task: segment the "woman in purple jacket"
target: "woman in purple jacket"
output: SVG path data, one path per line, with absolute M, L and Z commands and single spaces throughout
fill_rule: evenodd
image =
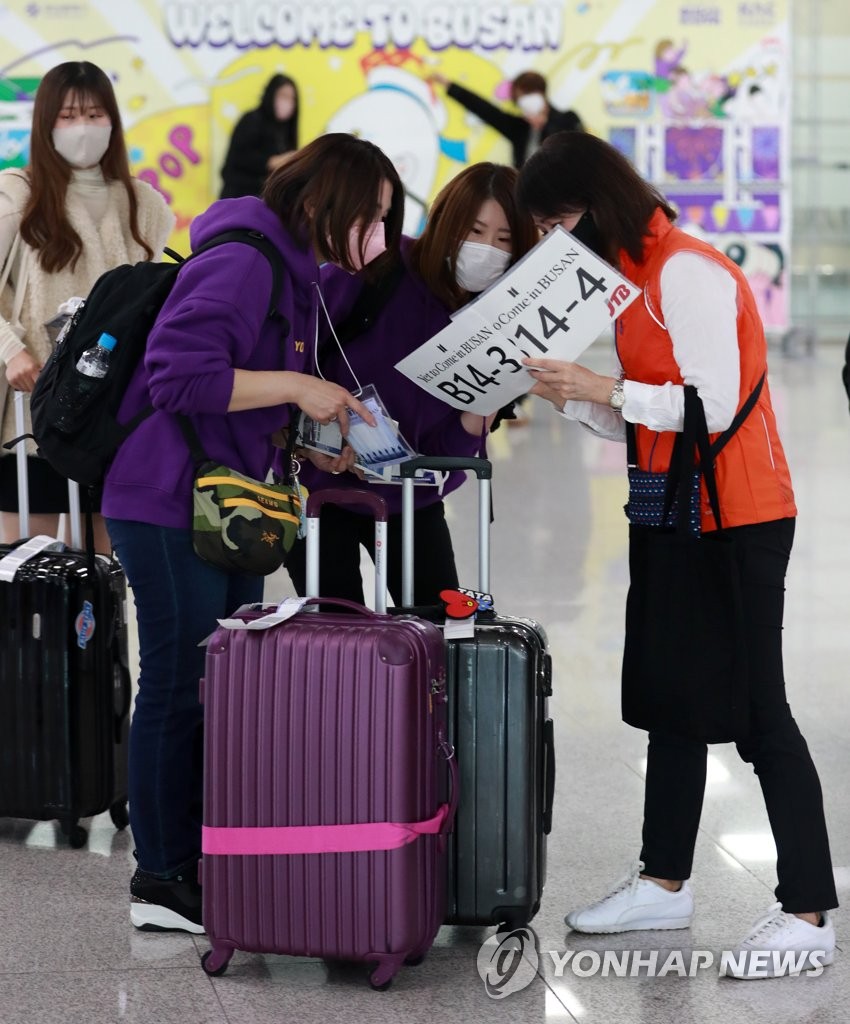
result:
M 203 932 L 197 865 L 201 850 L 201 708 L 197 689 L 204 665 L 203 639 L 240 604 L 262 600 L 263 577 L 229 574 L 200 559 L 193 551 L 191 528 L 194 464 L 175 413 L 189 417 L 209 458 L 256 479 L 264 479 L 274 459 L 272 435 L 289 424 L 290 410 L 296 406 L 324 424 L 338 419 L 345 433 L 348 409 L 374 420 L 346 388 L 309 375 L 318 263 L 330 262 L 353 274 L 386 248 L 397 251 L 403 211 L 403 189 L 394 167 L 376 146 L 348 135 L 327 135 L 308 145 L 269 178 L 262 196 L 219 201 L 192 223 L 193 248 L 232 228 L 252 229 L 268 238 L 281 254 L 284 270 L 277 306 L 281 319 L 267 317 L 272 286 L 271 264 L 262 253 L 240 242 L 225 243 L 197 255 L 182 269 L 148 339 L 145 357 L 130 386 L 118 415 L 123 423 L 151 404 L 155 410 L 124 441 L 106 477 L 102 506 L 112 541 L 134 592 L 139 628 L 141 672 L 131 729 L 129 799 L 138 868 L 131 882 L 131 922 L 140 929 Z
M 343 338 L 344 355 L 331 337 L 321 347 L 320 368 L 323 375 L 353 388 L 373 384 L 406 440 L 419 454 L 434 456 L 470 456 L 482 452 L 492 418 L 459 411 L 433 397 L 394 368 L 395 364 L 449 324 L 451 314 L 491 284 L 538 241 L 539 235 L 532 221 L 518 211 L 513 195 L 517 172 L 512 168 L 485 162 L 470 166 L 447 184 L 435 200 L 424 234 L 416 242 L 403 238 L 401 264 L 390 296 L 376 315 Z M 465 474 L 454 471 L 441 487 L 415 486 L 415 605 L 439 604 L 439 591 L 458 586 L 457 570 L 442 499 L 463 484 Z M 363 590 L 359 567 L 361 544 L 373 555 L 373 520 L 368 516 L 330 505 L 322 512 L 322 554 L 320 562 L 320 594 L 363 602 Z M 308 462 L 302 469 L 301 481 L 309 491 L 332 487 L 365 487 L 386 498 L 390 515 L 388 527 L 388 587 L 395 603 L 401 604 L 401 486 L 364 483 L 354 471 L 333 475 Z M 305 542 L 296 541 L 286 563 L 298 594 L 306 593 Z M 347 287 L 341 275 L 334 270 L 324 283 L 329 296 Z M 380 290 L 383 282 L 363 286 Z

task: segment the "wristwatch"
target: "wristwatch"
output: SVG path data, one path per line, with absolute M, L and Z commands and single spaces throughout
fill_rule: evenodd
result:
M 625 403 L 626 397 L 624 391 L 624 382 L 622 378 L 615 383 L 609 398 L 609 404 L 614 410 L 621 411 Z

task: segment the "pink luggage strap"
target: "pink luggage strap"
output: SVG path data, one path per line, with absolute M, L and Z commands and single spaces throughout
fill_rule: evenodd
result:
M 207 855 L 287 855 L 386 851 L 400 848 L 416 840 L 419 836 L 442 833 L 453 818 L 452 803 L 442 804 L 433 818 L 413 823 L 384 822 L 338 825 L 266 827 L 216 827 L 204 826 L 202 830 L 202 852 Z

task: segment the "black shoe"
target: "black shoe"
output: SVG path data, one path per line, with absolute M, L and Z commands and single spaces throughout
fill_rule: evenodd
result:
M 131 881 L 131 922 L 136 928 L 146 931 L 184 931 L 203 935 L 205 930 L 202 921 L 202 889 L 195 876 L 195 869 L 188 869 L 185 873 L 166 880 L 160 879 L 137 869 Z

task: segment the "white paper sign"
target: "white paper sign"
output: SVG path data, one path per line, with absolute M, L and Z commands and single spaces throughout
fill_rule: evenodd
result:
M 458 409 L 486 415 L 529 391 L 535 382 L 522 366 L 524 356 L 573 361 L 641 294 L 639 289 L 559 226 L 545 236 L 527 255 L 486 291 L 456 314 L 450 325 L 396 365 L 396 369 L 442 401 Z

